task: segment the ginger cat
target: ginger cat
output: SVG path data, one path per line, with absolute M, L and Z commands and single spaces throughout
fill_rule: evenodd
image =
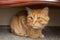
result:
M 23 15 L 26 13 L 19 13 L 15 15 L 11 18 L 10 24 L 11 28 L 11 32 L 17 34 L 15 35 L 24 36 L 28 37 L 26 36 L 33 38 L 43 38 L 44 36 L 42 33 L 42 31 L 48 23 L 49 21 L 48 11 L 49 11 L 48 7 L 46 7 L 42 9 L 34 9 L 26 8 L 27 10 L 27 15 Z

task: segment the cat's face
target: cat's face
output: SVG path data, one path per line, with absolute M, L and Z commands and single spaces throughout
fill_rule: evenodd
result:
M 32 26 L 32 28 L 44 28 L 48 23 L 49 19 L 48 12 L 48 8 L 46 7 L 42 9 L 33 9 L 27 8 L 28 13 L 27 20 L 27 24 L 28 26 Z

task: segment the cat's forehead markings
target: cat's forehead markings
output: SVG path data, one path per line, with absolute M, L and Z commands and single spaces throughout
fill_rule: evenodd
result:
M 36 18 L 41 15 L 41 10 L 39 9 L 35 9 L 37 10 L 32 10 L 32 11 L 30 15 L 32 15 L 30 16 L 34 15 L 32 16 Z
M 37 19 L 37 15 L 35 15 L 34 19 L 34 23 Z
M 36 18 L 38 14 L 37 13 L 33 13 L 33 17 L 35 17 Z
M 39 9 L 35 9 L 37 10 L 32 10 L 33 15 L 34 13 L 37 14 L 38 14 L 42 11 Z

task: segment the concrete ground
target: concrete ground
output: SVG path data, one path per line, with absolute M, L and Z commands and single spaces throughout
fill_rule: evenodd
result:
M 0 28 L 0 40 L 60 40 L 60 28 L 46 28 L 43 32 L 45 36 L 45 38 L 41 39 L 37 38 L 39 39 L 33 39 L 24 37 L 20 37 L 12 34 L 12 32 L 11 34 L 9 30 Z

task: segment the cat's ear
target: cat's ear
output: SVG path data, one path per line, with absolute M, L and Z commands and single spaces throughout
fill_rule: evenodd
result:
M 28 13 L 29 14 L 30 14 L 32 9 L 31 9 L 27 7 L 26 8 L 26 9 Z
M 49 9 L 50 8 L 46 7 L 42 9 L 41 13 L 45 15 L 48 15 Z

